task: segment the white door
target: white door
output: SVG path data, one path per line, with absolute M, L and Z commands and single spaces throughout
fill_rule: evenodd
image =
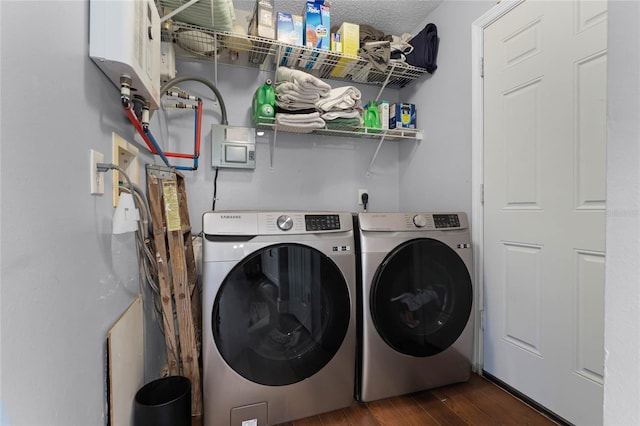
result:
M 606 138 L 606 1 L 541 1 L 527 0 L 485 29 L 484 36 L 484 336 L 484 370 L 521 392 L 561 417 L 577 425 L 602 424 L 604 341 L 605 146 Z

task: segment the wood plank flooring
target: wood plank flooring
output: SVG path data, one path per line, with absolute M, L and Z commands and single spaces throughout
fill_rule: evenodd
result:
M 354 402 L 350 407 L 302 419 L 284 423 L 278 426 L 389 426 L 472 425 L 476 426 L 493 425 L 513 425 L 544 426 L 557 424 L 488 380 L 474 374 L 468 382 L 462 383 L 402 396 L 366 403 Z M 193 426 L 203 425 L 201 419 L 194 419 Z

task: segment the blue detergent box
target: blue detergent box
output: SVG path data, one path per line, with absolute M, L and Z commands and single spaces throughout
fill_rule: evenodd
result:
M 308 1 L 305 6 L 304 17 L 305 32 L 304 33 L 304 46 L 311 48 L 323 50 L 330 50 L 331 45 L 330 22 L 330 10 L 329 3 L 321 0 L 315 1 Z
M 416 123 L 415 104 L 407 103 L 395 103 L 390 106 L 389 111 L 389 129 L 404 128 L 416 128 Z

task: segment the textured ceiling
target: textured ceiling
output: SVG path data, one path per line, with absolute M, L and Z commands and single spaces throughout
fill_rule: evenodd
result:
M 360 24 L 366 24 L 370 25 L 386 34 L 399 35 L 406 32 L 415 34 L 428 15 L 443 0 L 332 0 L 331 5 L 331 26 L 338 25 L 345 21 Z M 305 2 L 301 0 L 274 0 L 275 10 L 295 14 L 302 14 Z M 256 0 L 233 0 L 234 8 L 242 10 L 252 10 Z

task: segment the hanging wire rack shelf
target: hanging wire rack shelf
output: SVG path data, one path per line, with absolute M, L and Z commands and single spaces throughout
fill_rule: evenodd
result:
M 390 61 L 384 71 L 374 68 L 368 60 L 358 56 L 350 56 L 339 53 L 288 44 L 272 39 L 228 32 L 175 21 L 166 21 L 161 29 L 162 41 L 172 43 L 176 49 L 176 57 L 213 62 L 216 68 L 218 64 L 226 64 L 236 66 L 254 68 L 273 72 L 279 65 L 304 71 L 322 79 L 348 82 L 376 86 L 380 86 L 377 101 L 385 88 L 400 89 L 418 79 L 428 75 L 426 69 L 412 66 L 402 61 Z M 315 129 L 307 134 L 374 139 L 378 140 L 378 145 L 371 159 L 367 173 L 370 173 L 384 140 L 412 140 L 419 143 L 423 138 L 422 130 L 409 128 L 393 129 L 382 129 L 362 127 L 350 128 L 329 128 Z M 256 125 L 257 129 L 275 131 L 270 147 L 270 163 L 273 168 L 277 132 L 292 133 L 291 128 L 278 126 L 275 122 L 268 121 Z
M 399 89 L 428 74 L 425 69 L 412 66 L 402 61 L 391 60 L 384 71 L 379 70 L 371 65 L 369 61 L 361 57 L 299 46 L 295 46 L 271 39 L 210 29 L 180 22 L 166 22 L 162 31 L 162 41 L 171 42 L 176 46 L 176 55 L 181 57 L 209 61 L 221 64 L 258 68 L 271 71 L 278 66 L 284 66 L 305 71 L 319 78 L 357 83 Z
M 420 140 L 423 138 L 422 130 L 410 128 L 385 129 L 364 127 L 342 126 L 333 126 L 331 127 L 322 128 L 297 133 L 302 133 L 326 136 L 342 136 L 358 138 L 379 139 L 384 137 L 387 140 L 401 140 L 405 139 Z M 296 133 L 295 131 L 291 131 L 289 127 L 280 127 L 274 120 L 262 117 L 262 122 L 255 125 L 256 129 L 261 130 L 275 130 L 290 133 Z

